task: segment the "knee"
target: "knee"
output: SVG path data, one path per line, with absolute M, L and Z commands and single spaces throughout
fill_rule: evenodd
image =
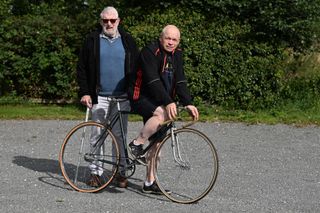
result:
M 163 107 L 159 107 L 154 111 L 153 116 L 159 120 L 159 122 L 163 122 L 165 121 L 167 116 L 166 113 L 165 109 Z

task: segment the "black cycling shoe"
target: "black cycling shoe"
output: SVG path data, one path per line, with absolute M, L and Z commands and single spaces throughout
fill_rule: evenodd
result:
M 138 145 L 135 145 L 133 140 L 130 144 L 129 142 L 129 146 L 131 150 L 132 155 L 137 158 L 141 155 L 143 154 L 143 146 L 142 144 Z
M 156 182 L 153 182 L 153 184 L 149 186 L 146 186 L 144 183 L 142 190 L 143 193 L 152 194 L 161 195 L 163 194 L 159 187 L 158 186 Z M 169 194 L 171 194 L 171 191 L 169 190 L 164 190 Z

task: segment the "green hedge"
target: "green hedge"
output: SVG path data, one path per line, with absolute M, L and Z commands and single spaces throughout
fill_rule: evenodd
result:
M 205 1 L 192 0 L 170 1 L 159 1 L 153 0 L 142 2 L 137 0 L 125 1 L 111 1 L 77 0 L 73 1 L 55 0 L 46 1 L 42 0 L 5 0 L 0 3 L 0 16 L 1 20 L 0 31 L 0 81 L 1 85 L 0 90 L 1 95 L 15 95 L 30 98 L 53 99 L 74 99 L 77 95 L 77 86 L 75 78 L 75 71 L 78 53 L 85 35 L 96 26 L 103 6 L 112 4 L 118 8 L 122 21 L 122 26 L 134 36 L 140 48 L 158 37 L 161 30 L 166 24 L 176 24 L 181 30 L 182 35 L 181 46 L 184 51 L 185 67 L 191 91 L 197 102 L 204 102 L 233 108 L 246 109 L 254 109 L 271 107 L 277 104 L 282 98 L 295 98 L 300 86 L 313 89 L 303 91 L 318 94 L 319 89 L 313 81 L 291 74 L 295 71 L 288 69 L 288 49 L 292 49 L 294 53 L 308 51 L 319 38 L 319 0 L 296 0 L 294 4 L 289 0 L 276 1 L 272 0 L 258 1 L 254 0 L 232 1 L 209 0 Z
M 70 24 L 68 19 L 62 17 L 49 15 L 37 16 L 26 15 L 19 17 L 12 17 L 12 19 L 4 21 L 2 38 L 4 39 L 2 50 L 6 49 L 0 53 L 0 59 L 3 63 L 4 83 L 9 90 L 14 91 L 19 95 L 40 98 L 69 98 L 69 95 L 75 92 L 75 86 L 73 82 L 75 62 L 74 48 L 68 43 L 68 39 L 75 33 L 75 28 L 69 28 Z
M 192 12 L 186 9 L 177 7 L 168 9 L 164 12 L 159 10 L 149 14 L 144 20 L 138 20 L 134 25 L 134 17 L 129 17 L 124 23 L 126 27 L 134 36 L 141 47 L 152 39 L 157 39 L 160 31 L 163 26 L 168 23 L 177 25 L 181 30 L 182 35 L 181 46 L 184 50 L 185 68 L 189 81 L 189 85 L 196 100 L 200 102 L 204 101 L 208 103 L 221 105 L 234 108 L 248 109 L 269 107 L 277 103 L 282 86 L 281 80 L 284 74 L 280 62 L 283 60 L 282 49 L 278 49 L 266 43 L 258 42 L 250 39 L 249 35 L 251 31 L 250 26 L 227 19 L 222 19 L 208 20 L 202 13 Z M 161 20 L 156 23 L 155 20 Z

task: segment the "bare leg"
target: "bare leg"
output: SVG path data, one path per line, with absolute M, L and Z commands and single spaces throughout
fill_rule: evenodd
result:
M 135 145 L 144 144 L 146 140 L 147 141 L 149 137 L 155 133 L 160 127 L 161 123 L 168 119 L 168 116 L 164 107 L 160 106 L 158 107 L 157 107 L 151 118 L 146 122 L 139 135 L 135 142 Z M 157 150 L 158 144 L 157 144 L 150 148 L 150 149 L 147 154 L 147 159 L 146 157 L 147 162 L 146 173 L 146 180 L 150 183 L 154 181 L 155 180 L 154 167 L 155 169 L 158 163 L 155 155 Z
M 167 118 L 168 117 L 166 112 L 164 108 L 162 106 L 158 106 L 160 107 L 157 107 L 152 117 L 148 119 L 148 120 L 145 124 L 140 132 L 138 137 L 136 138 L 135 145 L 144 144 L 147 139 L 159 129 L 161 123 L 165 121 Z
M 159 158 L 156 157 L 156 151 L 159 145 L 159 143 L 156 143 L 153 147 L 152 146 L 148 152 L 147 159 L 147 164 L 148 162 L 146 169 L 147 170 L 147 174 L 146 181 L 150 182 L 150 183 L 154 181 L 155 179 L 154 169 L 158 167 L 157 166 L 159 162 Z

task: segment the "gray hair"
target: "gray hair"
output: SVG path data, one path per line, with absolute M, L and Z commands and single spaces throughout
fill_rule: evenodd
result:
M 101 18 L 103 14 L 108 13 L 113 13 L 116 17 L 116 18 L 120 17 L 118 16 L 118 12 L 114 7 L 110 6 L 107 6 L 109 7 L 105 7 L 100 14 L 100 16 Z

